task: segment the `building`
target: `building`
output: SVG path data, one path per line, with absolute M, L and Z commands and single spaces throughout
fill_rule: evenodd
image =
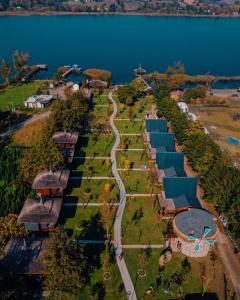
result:
M 73 160 L 75 148 L 75 144 L 76 145 L 78 140 L 79 134 L 78 132 L 71 132 L 73 133 L 65 132 L 55 132 L 52 138 L 58 147 L 60 151 L 63 155 L 65 159 L 68 163 L 71 163 Z
M 89 82 L 89 86 L 90 88 L 94 88 L 102 90 L 106 89 L 108 87 L 108 83 L 107 81 L 97 80 L 90 80 Z
M 163 177 L 163 185 L 164 191 L 162 192 L 162 196 L 159 202 L 162 209 L 162 214 L 165 215 L 172 215 L 172 216 L 181 211 L 186 210 L 191 207 L 200 208 L 200 204 L 197 198 L 197 189 L 198 181 L 197 177 L 169 177 L 165 176 L 167 177 Z
M 34 189 L 43 196 L 54 197 L 61 197 L 63 194 L 64 189 L 67 187 L 70 171 L 68 170 L 59 170 L 54 172 L 50 171 L 44 171 L 39 173 L 35 178 L 32 187 Z
M 184 154 L 181 152 L 157 152 L 156 155 L 156 165 L 155 165 L 158 181 L 160 183 L 162 183 L 164 177 L 185 177 L 187 176 L 184 169 Z
M 195 257 L 206 256 L 209 250 L 210 246 L 214 244 L 216 238 L 217 232 L 217 227 L 213 215 L 206 211 L 202 209 L 195 208 L 191 208 L 183 212 L 178 213 L 175 217 L 173 221 L 173 230 L 177 237 L 177 242 L 179 250 L 186 255 Z
M 149 143 L 150 141 L 150 133 L 157 133 L 166 132 L 168 131 L 167 120 L 164 118 L 158 119 L 154 119 L 146 118 L 145 123 L 146 124 L 146 128 L 143 134 L 144 143 Z
M 147 152 L 148 158 L 151 160 L 156 160 L 156 153 L 159 152 L 175 152 L 175 134 L 173 133 L 161 132 L 155 133 L 157 132 L 150 132 L 150 144 L 148 145 Z
M 44 108 L 48 106 L 53 100 L 53 95 L 36 95 L 29 97 L 24 103 L 25 107 L 34 108 L 32 109 L 39 108 Z
M 141 63 L 138 68 L 134 69 L 134 72 L 135 76 L 140 77 L 138 76 L 142 76 L 146 74 L 146 70 L 142 68 Z
M 80 86 L 79 85 L 75 83 L 72 87 L 72 91 L 75 92 L 79 91 L 80 90 Z
M 34 197 L 35 198 L 30 198 L 26 200 L 22 209 L 18 217 L 18 223 L 24 224 L 26 231 L 31 231 L 35 232 L 40 231 L 53 231 L 56 224 L 58 220 L 60 214 L 62 203 L 62 198 L 46 197 L 42 198 Z
M 1 270 L 6 273 L 26 274 L 30 274 L 35 275 L 42 274 L 44 270 L 43 263 L 44 256 L 47 252 L 48 244 L 48 238 L 40 238 L 32 237 L 24 238 L 20 237 L 18 238 L 11 238 L 6 245 L 3 253 L 3 257 L 0 263 Z
M 188 105 L 184 102 L 178 102 L 177 104 L 182 111 L 182 112 L 186 113 L 190 112 L 189 111 Z

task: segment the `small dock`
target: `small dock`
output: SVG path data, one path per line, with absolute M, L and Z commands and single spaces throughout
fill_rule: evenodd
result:
M 21 82 L 25 83 L 23 82 L 28 82 L 32 77 L 40 71 L 43 70 L 47 70 L 48 66 L 45 64 L 39 64 L 35 65 L 31 67 L 29 72 L 28 72 L 24 75 L 22 76 L 21 81 Z
M 75 71 L 79 71 L 80 73 L 81 70 L 82 69 L 77 66 L 79 65 L 74 65 L 72 66 L 67 68 L 66 73 L 65 71 L 62 75 L 62 78 L 66 78 L 68 76 L 73 72 Z

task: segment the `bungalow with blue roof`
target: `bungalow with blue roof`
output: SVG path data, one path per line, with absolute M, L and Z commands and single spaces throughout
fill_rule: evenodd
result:
M 149 143 L 150 141 L 150 133 L 157 133 L 166 132 L 168 131 L 167 120 L 164 118 L 160 118 L 162 119 L 146 119 L 145 124 L 146 122 L 146 128 L 143 134 L 144 143 Z
M 191 207 L 201 208 L 200 204 L 197 198 L 197 191 L 198 181 L 197 177 L 163 177 L 163 184 L 164 190 L 162 193 L 162 197 L 160 200 L 160 205 L 162 209 L 162 213 L 172 214 L 176 214 L 177 212 L 185 210 Z
M 184 154 L 181 152 L 157 152 L 156 155 L 156 166 L 155 164 L 158 181 L 160 183 L 164 182 L 163 181 L 163 177 L 185 177 L 187 176 L 184 169 Z
M 176 152 L 175 147 L 175 135 L 174 133 L 162 132 L 155 133 L 157 132 L 150 132 L 150 143 L 147 149 L 147 154 L 149 159 L 152 160 L 156 160 L 156 153 L 159 152 Z

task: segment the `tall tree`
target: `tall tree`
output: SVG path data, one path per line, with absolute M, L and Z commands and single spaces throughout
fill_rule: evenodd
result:
M 14 76 L 16 81 L 18 81 L 19 80 L 21 75 L 23 71 L 27 69 L 27 63 L 30 58 L 29 54 L 26 52 L 27 53 L 22 53 L 17 50 L 13 53 L 13 65 L 15 72 L 15 76 Z
M 10 81 L 11 68 L 10 67 L 7 61 L 3 59 L 1 62 L 0 67 L 0 76 L 3 80 L 4 83 L 8 85 Z
M 44 273 L 43 284 L 44 288 L 50 292 L 50 297 L 53 299 L 72 299 L 79 294 L 85 283 L 85 278 L 86 266 L 85 259 L 82 248 L 78 244 L 68 237 L 67 233 L 62 226 L 58 226 L 54 232 L 50 234 L 49 247 L 44 262 Z

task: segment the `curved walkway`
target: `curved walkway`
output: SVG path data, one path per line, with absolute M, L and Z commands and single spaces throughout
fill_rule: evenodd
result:
M 115 135 L 116 139 L 111 152 L 112 172 L 117 183 L 119 187 L 120 193 L 120 200 L 118 209 L 115 220 L 114 227 L 114 238 L 116 258 L 117 262 L 121 275 L 128 297 L 128 299 L 135 300 L 137 299 L 134 287 L 123 256 L 120 260 L 121 253 L 122 255 L 121 232 L 121 228 L 122 216 L 125 208 L 126 200 L 126 192 L 125 187 L 121 178 L 119 175 L 117 168 L 116 155 L 116 151 L 119 145 L 120 141 L 120 136 L 119 132 L 114 123 L 114 119 L 117 113 L 117 106 L 112 96 L 112 91 L 109 94 L 109 100 L 112 102 L 114 110 L 110 118 L 110 125 Z

